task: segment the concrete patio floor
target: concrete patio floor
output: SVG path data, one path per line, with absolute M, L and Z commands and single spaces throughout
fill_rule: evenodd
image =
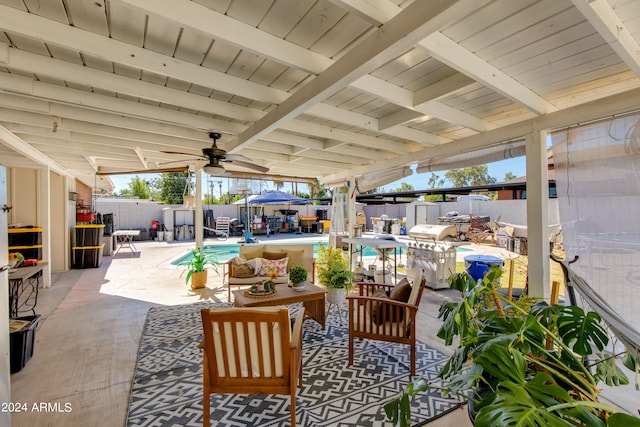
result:
M 76 270 L 54 275 L 52 288 L 41 289 L 36 311 L 43 316 L 37 330 L 34 355 L 21 371 L 11 376 L 12 402 L 27 402 L 30 409 L 35 402 L 59 404 L 60 412 L 37 412 L 13 413 L 12 426 L 124 426 L 131 380 L 133 376 L 139 342 L 147 312 L 151 306 L 185 304 L 203 300 L 226 302 L 227 294 L 220 277 L 210 272 L 207 288 L 192 293 L 185 284 L 182 270 L 169 263 L 195 246 L 193 241 L 173 242 L 135 241 L 138 250 L 135 254 L 124 248 L 114 257 L 104 256 L 101 268 Z M 438 309 L 442 302 L 456 297 L 456 293 L 449 290 L 433 291 L 427 288 L 419 312 L 419 339 L 447 354 L 452 350 L 444 346 L 435 335 L 441 322 L 437 318 Z M 464 407 L 430 423 L 434 426 L 462 426 L 471 425 Z M 315 242 L 328 240 L 326 235 L 295 235 L 296 242 Z M 273 242 L 295 236 L 276 235 L 268 238 L 260 236 L 260 243 Z M 231 238 L 226 241 L 208 240 L 204 244 L 223 244 L 236 243 L 240 238 Z

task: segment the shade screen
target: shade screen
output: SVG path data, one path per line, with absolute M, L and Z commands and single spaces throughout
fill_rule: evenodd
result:
M 556 172 L 556 185 L 566 259 L 579 257 L 577 262 L 571 265 L 576 285 L 591 307 L 600 313 L 610 326 L 627 345 L 637 348 L 640 344 L 640 116 L 636 114 L 601 122 L 580 126 L 552 134 L 553 150 Z

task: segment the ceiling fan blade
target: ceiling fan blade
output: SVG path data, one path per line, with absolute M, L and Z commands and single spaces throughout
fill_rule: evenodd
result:
M 206 159 L 206 157 L 204 156 L 191 153 L 180 152 L 174 151 L 160 151 L 161 153 L 175 155 L 181 155 L 195 157 L 202 158 Z
M 269 171 L 269 168 L 263 166 L 248 162 L 240 160 L 233 160 L 231 161 L 227 160 L 228 163 L 249 169 L 250 169 L 254 170 L 258 172 L 265 173 Z
M 226 154 L 224 158 L 228 161 L 234 162 L 239 161 L 251 163 L 252 161 L 251 159 L 243 155 L 239 154 Z
M 129 170 L 99 170 L 95 174 L 99 176 L 106 175 L 113 175 L 136 174 L 148 174 L 157 173 L 180 172 L 189 172 L 189 166 L 180 166 L 178 167 L 171 167 L 151 169 Z
M 201 163 L 205 164 L 206 160 L 201 157 L 192 157 L 194 158 L 176 160 L 163 162 L 155 162 L 157 166 L 161 166 L 178 163 L 183 164 L 195 163 L 197 164 Z

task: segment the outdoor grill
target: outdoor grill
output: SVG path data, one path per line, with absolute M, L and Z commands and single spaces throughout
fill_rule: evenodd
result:
M 456 271 L 456 247 L 446 242 L 432 242 L 418 242 L 410 243 L 407 253 L 407 278 L 413 282 L 419 277 L 425 276 L 427 285 L 435 290 L 448 287 L 448 277 Z
M 448 237 L 457 237 L 457 232 L 456 227 L 452 225 L 442 225 L 422 224 L 418 224 L 411 228 L 408 235 L 418 241 L 439 241 L 444 240 Z

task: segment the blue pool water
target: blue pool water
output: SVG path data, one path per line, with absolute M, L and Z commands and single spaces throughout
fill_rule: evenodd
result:
M 205 255 L 210 256 L 220 262 L 225 262 L 239 255 L 239 249 L 240 245 L 236 244 L 230 244 L 228 245 L 210 245 L 204 246 Z M 183 262 L 190 259 L 192 256 L 190 252 L 171 262 L 174 265 L 178 265 Z M 364 247 L 364 251 L 363 256 L 376 256 L 377 254 L 374 248 L 368 247 Z M 322 244 L 316 243 L 314 245 L 314 256 L 317 256 L 317 252 L 321 245 Z M 471 251 L 471 249 L 461 247 L 457 247 L 457 252 Z M 399 248 L 399 255 L 406 253 L 406 248 Z

